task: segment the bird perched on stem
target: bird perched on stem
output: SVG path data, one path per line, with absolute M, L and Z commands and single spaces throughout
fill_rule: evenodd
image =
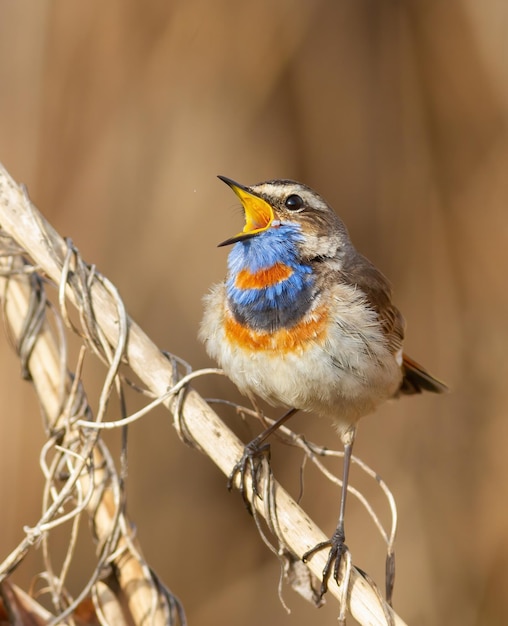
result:
M 389 398 L 426 391 L 442 393 L 447 387 L 403 353 L 404 319 L 391 300 L 391 287 L 384 275 L 354 248 L 344 224 L 327 203 L 308 186 L 289 180 L 272 180 L 247 187 L 221 176 L 240 199 L 245 213 L 244 231 L 218 245 L 233 245 L 228 258 L 228 271 L 225 281 L 214 286 L 205 299 L 205 311 L 199 335 L 208 351 L 243 394 L 258 396 L 272 405 L 287 407 L 289 411 L 246 446 L 245 454 L 230 478 L 230 486 L 236 473 L 246 471 L 247 463 L 263 448 L 266 438 L 298 409 L 333 420 L 344 447 L 343 480 L 337 528 L 329 541 L 317 545 L 304 555 L 305 562 L 318 550 L 329 548 L 320 594 L 325 594 L 331 572 L 338 583 L 341 557 L 345 550 L 344 519 L 350 460 L 358 420 Z

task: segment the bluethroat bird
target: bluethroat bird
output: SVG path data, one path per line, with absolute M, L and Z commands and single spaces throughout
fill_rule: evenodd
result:
M 389 282 L 379 270 L 355 249 L 344 224 L 327 203 L 308 186 L 289 180 L 273 180 L 246 187 L 225 177 L 219 176 L 239 197 L 245 213 L 245 226 L 242 232 L 218 245 L 233 245 L 228 258 L 228 271 L 225 281 L 214 286 L 205 298 L 205 310 L 200 333 L 209 355 L 216 360 L 239 390 L 251 398 L 256 395 L 272 405 L 285 407 L 290 410 L 248 445 L 243 459 L 235 468 L 228 484 L 239 470 L 245 472 L 246 460 L 258 450 L 265 439 L 298 409 L 332 419 L 344 446 L 343 479 L 337 528 L 330 540 L 316 546 L 304 555 L 304 562 L 320 549 L 329 548 L 320 594 L 325 594 L 330 574 L 338 582 L 340 562 L 345 549 L 344 518 L 349 469 L 357 422 L 386 399 L 426 391 L 441 393 L 448 388 L 403 353 L 404 319 L 391 300 L 392 293 Z

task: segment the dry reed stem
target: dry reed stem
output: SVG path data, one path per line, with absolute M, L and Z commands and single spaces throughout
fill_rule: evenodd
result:
M 96 327 L 113 353 L 121 338 L 119 327 L 120 318 L 118 300 L 112 295 L 113 287 L 81 261 L 77 251 L 73 249 L 72 273 L 66 274 L 63 269 L 68 260 L 70 247 L 32 205 L 21 187 L 14 182 L 4 168 L 0 166 L 0 227 L 24 250 L 41 272 L 61 287 L 62 298 L 68 300 L 80 311 L 90 306 Z M 256 510 L 267 519 L 268 526 L 276 533 L 281 551 L 285 549 L 300 558 L 310 548 L 327 538 L 281 486 L 272 480 L 268 485 L 262 478 L 260 489 L 264 499 L 255 497 L 253 504 Z M 180 420 L 187 434 L 215 463 L 228 476 L 243 453 L 243 444 L 224 424 L 198 393 L 189 388 L 185 394 Z M 178 376 L 171 362 L 133 321 L 128 319 L 128 336 L 122 358 L 156 398 L 163 395 Z M 394 625 L 403 626 L 404 622 L 382 601 L 378 593 L 353 566 L 347 598 L 347 609 L 361 624 L 385 626 L 389 614 Z M 41 375 L 41 391 L 53 398 L 48 400 L 48 414 L 52 414 L 59 402 L 54 398 L 61 387 L 57 355 L 52 355 L 49 360 L 54 371 L 50 375 L 43 364 L 46 359 L 40 359 L 41 365 L 30 365 L 35 384 Z M 121 585 L 128 598 L 128 583 L 132 576 L 144 580 L 146 576 L 145 568 L 136 563 L 135 553 L 123 551 L 116 563 Z M 325 553 L 317 553 L 307 565 L 315 576 L 320 577 L 325 563 Z M 164 405 L 175 415 L 182 397 L 172 396 L 164 401 Z M 345 594 L 332 582 L 328 593 L 339 599 Z M 111 514 L 106 512 L 104 522 L 105 530 L 111 522 Z M 122 579 L 123 572 L 128 566 L 135 568 Z M 80 272 L 84 274 L 84 280 L 79 281 L 76 277 Z M 118 503 L 111 502 L 112 509 L 117 511 Z M 85 299 L 83 288 L 85 283 L 88 291 Z M 88 491 L 84 483 L 82 492 Z M 82 474 L 80 480 L 87 481 Z
M 140 556 L 140 548 L 131 536 L 130 524 L 122 513 L 122 496 L 115 471 L 104 444 L 94 435 L 86 438 L 77 452 L 63 447 L 72 443 L 64 439 L 63 444 L 54 446 L 54 451 L 73 455 L 76 462 L 68 467 L 71 474 L 63 486 L 47 500 L 43 517 L 34 528 L 25 528 L 26 538 L 0 566 L 0 580 L 8 576 L 19 563 L 31 547 L 42 540 L 44 546 L 50 530 L 72 518 L 78 520 L 79 509 L 64 515 L 58 510 L 68 501 L 77 485 L 82 496 L 76 506 L 86 509 L 94 524 L 94 530 L 104 558 L 99 560 L 99 564 L 95 573 L 76 602 L 85 597 L 110 563 L 114 564 L 119 587 L 123 589 L 128 611 L 136 624 L 167 624 L 168 608 L 162 595 L 158 597 L 157 587 L 146 564 Z M 62 394 L 65 384 L 62 380 L 62 371 L 58 349 L 50 330 L 44 322 L 29 357 L 28 371 L 37 391 L 48 426 L 48 443 L 53 444 L 60 436 L 58 423 L 63 414 Z M 3 295 L 4 313 L 14 340 L 19 347 L 32 293 L 29 277 L 19 276 L 15 278 L 0 278 L 1 291 Z M 47 485 L 53 485 L 56 481 L 54 475 L 59 465 L 58 460 L 50 467 Z M 123 610 L 113 606 L 109 597 L 109 605 L 102 606 L 103 613 L 116 615 Z M 58 579 L 49 571 L 50 585 L 62 586 L 62 575 Z M 118 556 L 112 561 L 108 560 L 109 553 L 105 546 L 113 547 Z M 63 605 L 55 623 L 61 623 L 67 613 Z M 80 391 L 79 401 L 84 408 L 86 400 Z M 72 548 L 66 558 L 72 558 Z

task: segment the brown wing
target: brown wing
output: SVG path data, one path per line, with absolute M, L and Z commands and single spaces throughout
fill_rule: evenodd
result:
M 392 290 L 389 282 L 380 271 L 361 255 L 357 253 L 345 269 L 348 279 L 359 287 L 364 293 L 371 306 L 378 314 L 380 322 L 385 333 L 390 351 L 395 355 L 402 347 L 404 338 L 405 322 L 401 312 L 391 303 Z M 443 393 L 449 389 L 444 384 L 435 378 L 419 364 L 404 354 L 402 366 L 403 378 L 398 394 L 411 394 L 420 393 L 425 390 L 436 393 Z
M 358 253 L 349 256 L 349 261 L 342 269 L 349 282 L 356 285 L 361 289 L 372 308 L 377 312 L 390 352 L 394 355 L 402 349 L 405 327 L 405 321 L 399 310 L 391 302 L 392 291 L 390 283 L 380 271 L 367 259 Z

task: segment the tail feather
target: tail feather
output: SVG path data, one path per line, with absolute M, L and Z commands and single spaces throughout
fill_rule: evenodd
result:
M 399 390 L 399 394 L 415 394 L 423 391 L 427 391 L 435 393 L 443 393 L 449 390 L 446 385 L 435 378 L 420 365 L 404 354 L 402 367 L 403 373 L 403 379 Z

